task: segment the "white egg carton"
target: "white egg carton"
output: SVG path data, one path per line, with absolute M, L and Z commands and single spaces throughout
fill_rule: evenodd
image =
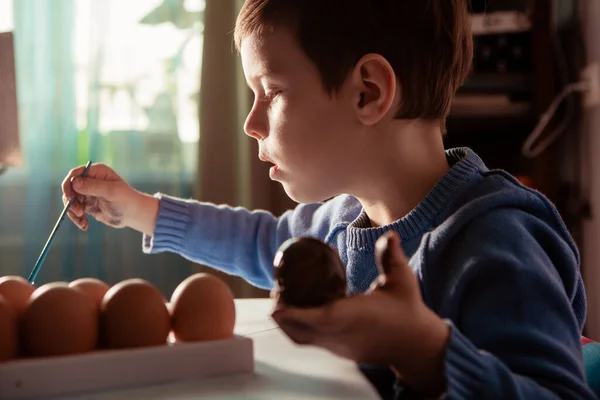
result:
M 0 399 L 46 398 L 52 396 L 73 395 L 79 393 L 121 389 L 184 380 L 194 380 L 214 376 L 250 373 L 254 373 L 254 358 L 253 343 L 250 338 L 236 335 L 231 339 L 206 342 L 171 343 L 164 346 L 117 350 L 98 350 L 87 354 L 33 359 L 20 359 L 0 364 Z

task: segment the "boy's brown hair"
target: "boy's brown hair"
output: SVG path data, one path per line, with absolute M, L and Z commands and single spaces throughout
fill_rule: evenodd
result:
M 325 89 L 332 94 L 340 88 L 349 73 L 363 55 L 376 52 L 386 58 L 393 68 L 399 80 L 402 90 L 402 102 L 396 118 L 439 120 L 443 127 L 456 90 L 461 86 L 470 70 L 473 54 L 473 45 L 467 0 L 246 0 L 238 16 L 234 35 L 236 48 L 240 50 L 241 42 L 247 36 L 283 27 L 292 28 L 302 49 L 317 67 L 320 72 Z

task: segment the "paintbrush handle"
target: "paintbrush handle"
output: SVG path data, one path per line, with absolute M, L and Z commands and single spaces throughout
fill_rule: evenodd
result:
M 58 230 L 68 211 L 75 199 L 75 197 L 72 197 L 65 206 L 52 231 L 40 255 L 37 260 L 35 265 L 28 279 L 29 283 L 33 285 L 36 278 L 44 262 Z M 92 161 L 88 161 L 84 170 L 81 176 L 85 177 L 90 167 L 91 167 Z

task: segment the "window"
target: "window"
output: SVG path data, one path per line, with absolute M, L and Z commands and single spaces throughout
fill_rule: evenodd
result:
M 51 96 L 39 96 L 39 81 L 31 80 L 24 67 L 16 69 L 28 78 L 19 80 L 18 89 L 24 102 L 20 104 L 21 119 L 25 119 L 21 132 L 22 144 L 28 161 L 45 152 L 52 152 L 49 168 L 61 174 L 65 172 L 65 166 L 85 163 L 88 158 L 107 163 L 128 179 L 145 181 L 170 180 L 175 173 L 178 179 L 190 180 L 196 173 L 199 133 L 198 115 L 204 0 L 72 0 L 17 3 L 17 0 L 0 0 L 0 30 L 15 30 L 16 52 L 23 59 L 30 50 L 17 48 L 36 39 L 35 35 L 56 31 L 56 25 L 45 31 L 41 26 L 53 23 L 44 21 L 59 16 L 62 26 L 70 26 L 59 33 L 67 45 L 52 48 L 46 56 L 36 55 L 34 61 L 39 64 L 47 61 L 42 57 L 57 58 L 72 65 L 66 69 L 61 68 L 51 79 L 60 79 L 61 86 L 68 79 L 70 91 L 55 89 Z M 64 113 L 56 118 L 64 119 L 67 114 L 76 130 L 64 129 L 62 120 L 53 138 L 28 126 L 41 101 L 46 102 L 41 106 L 50 109 L 57 98 L 71 95 L 74 99 L 66 104 L 74 104 L 74 113 Z M 52 140 L 76 143 L 76 150 L 64 151 L 67 146 L 39 142 Z M 24 14 L 28 23 L 37 28 L 33 32 L 17 22 Z M 51 13 L 44 13 L 43 7 L 52 7 Z M 64 40 L 65 33 L 71 36 Z
M 90 125 L 90 103 L 96 101 L 99 105 L 97 132 L 100 136 L 106 162 L 118 169 L 132 173 L 195 172 L 197 147 L 199 137 L 198 106 L 202 41 L 201 32 L 204 1 L 118 0 L 76 0 L 75 36 L 77 125 L 82 135 L 90 135 L 86 130 Z M 106 24 L 92 22 L 99 16 Z

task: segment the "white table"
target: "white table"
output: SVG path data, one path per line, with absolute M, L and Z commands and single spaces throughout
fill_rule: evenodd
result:
M 251 337 L 254 341 L 255 363 L 255 373 L 204 379 L 199 381 L 174 383 L 134 389 L 82 395 L 67 398 L 73 400 L 155 400 L 159 399 L 188 400 L 204 398 L 213 399 L 266 399 L 288 400 L 295 399 L 379 399 L 377 392 L 362 375 L 355 364 L 337 357 L 325 351 L 313 347 L 297 346 L 283 334 L 269 317 L 273 302 L 268 299 L 245 299 L 236 301 L 237 320 L 235 330 L 237 334 Z

